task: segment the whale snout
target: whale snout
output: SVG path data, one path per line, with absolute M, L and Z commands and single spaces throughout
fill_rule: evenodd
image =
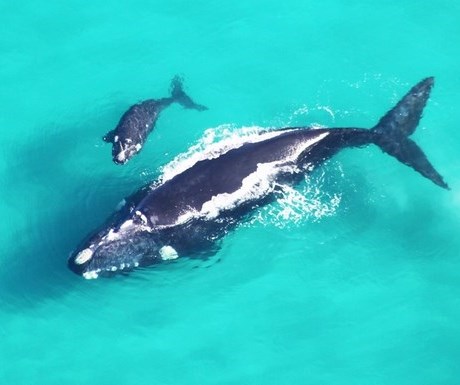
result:
M 154 235 L 141 226 L 137 225 L 131 220 L 127 220 L 118 228 L 110 227 L 90 238 L 90 240 L 85 242 L 75 251 L 71 255 L 68 261 L 69 268 L 75 273 L 89 279 L 97 278 L 100 276 L 110 276 L 117 272 L 123 272 L 130 271 L 140 266 L 148 265 L 154 263 L 159 254 L 159 247 Z
M 119 165 L 124 165 L 129 159 L 124 157 L 124 154 L 120 154 L 118 155 L 113 157 L 113 162 Z
M 141 150 L 142 146 L 140 143 L 134 144 L 132 142 L 129 138 L 124 141 L 120 140 L 113 143 L 112 151 L 113 161 L 117 164 L 122 165 L 126 163 Z
M 91 260 L 95 252 L 89 247 L 77 251 L 71 254 L 68 260 L 68 268 L 78 275 L 85 276 L 94 270 L 91 267 Z M 91 274 L 93 274 L 95 279 L 99 275 L 95 272 Z

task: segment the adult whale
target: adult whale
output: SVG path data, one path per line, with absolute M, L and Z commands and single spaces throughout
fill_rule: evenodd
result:
M 155 100 L 151 99 L 140 102 L 130 107 L 122 116 L 115 129 L 108 132 L 103 138 L 105 142 L 113 144 L 112 149 L 112 153 L 113 161 L 117 164 L 124 164 L 141 150 L 148 136 L 153 129 L 160 113 L 163 110 L 174 102 L 181 104 L 184 108 L 195 109 L 200 111 L 207 110 L 207 107 L 196 103 L 184 92 L 181 77 L 175 76 L 171 83 L 171 96 Z
M 95 278 L 101 275 L 111 275 L 115 272 L 128 270 L 183 256 L 192 256 L 211 249 L 218 240 L 254 209 L 273 200 L 278 183 L 293 183 L 342 149 L 375 144 L 385 152 L 414 169 L 439 186 L 448 189 L 448 185 L 430 163 L 420 148 L 408 137 L 415 131 L 434 82 L 434 78 L 426 78 L 416 85 L 371 129 L 352 128 L 310 129 L 302 127 L 288 128 L 263 133 L 256 139 L 212 158 L 197 161 L 194 165 L 169 179 L 144 187 L 127 199 L 125 205 L 111 216 L 103 226 L 87 238 L 71 256 L 68 263 L 71 270 L 87 278 Z

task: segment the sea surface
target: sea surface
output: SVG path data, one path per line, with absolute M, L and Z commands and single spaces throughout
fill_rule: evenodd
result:
M 255 0 L 211 1 L 144 0 L 92 1 L 3 1 L 0 9 L 0 384 L 128 384 L 189 385 L 272 384 L 455 385 L 460 383 L 460 43 L 460 3 L 452 0 L 424 1 Z M 427 76 L 436 76 L 436 85 L 414 138 L 449 184 L 451 191 L 441 189 L 375 147 L 344 150 L 295 188 L 286 187 L 278 202 L 256 211 L 252 218 L 224 237 L 217 255 L 205 261 L 185 259 L 110 279 L 85 280 L 66 268 L 67 258 L 85 235 L 103 222 L 121 199 L 187 158 L 223 140 L 235 140 L 259 130 L 290 126 L 371 127 L 415 83 Z M 129 106 L 141 100 L 168 96 L 170 80 L 177 74 L 183 76 L 188 94 L 210 109 L 201 113 L 174 105 L 164 111 L 142 152 L 123 167 L 112 164 L 110 147 L 101 140 Z

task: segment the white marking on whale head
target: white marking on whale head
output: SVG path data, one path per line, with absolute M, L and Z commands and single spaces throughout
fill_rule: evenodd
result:
M 137 210 L 135 213 L 137 217 L 138 216 L 139 217 L 143 224 L 147 224 L 147 218 L 141 211 Z
M 119 137 L 120 136 L 116 135 L 114 137 L 114 143 L 117 143 L 119 141 Z
M 142 147 L 143 146 L 139 143 L 138 143 L 134 145 L 129 143 L 132 143 L 132 139 L 128 138 L 126 139 L 125 139 L 124 143 L 121 142 L 119 143 L 120 151 L 116 156 L 116 160 L 120 163 L 124 163 L 137 153 L 139 152 Z
M 126 161 L 125 150 L 123 150 L 117 155 L 116 159 L 117 157 L 117 159 L 120 163 L 124 163 Z
M 178 258 L 179 257 L 177 251 L 172 247 L 168 245 L 166 246 L 164 246 L 159 250 L 160 256 L 162 260 L 173 260 Z
M 110 229 L 106 236 L 102 239 L 105 241 L 113 241 L 119 239 L 119 234 L 112 229 Z
M 83 273 L 83 277 L 86 279 L 94 279 L 98 278 L 98 273 L 95 271 L 88 271 Z
M 87 248 L 83 250 L 76 256 L 75 261 L 76 264 L 80 265 L 85 263 L 91 259 L 93 255 L 93 251 L 89 248 Z

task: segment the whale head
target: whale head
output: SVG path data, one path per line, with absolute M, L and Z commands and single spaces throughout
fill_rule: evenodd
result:
M 116 128 L 118 129 L 110 131 L 102 138 L 104 142 L 108 143 L 112 143 L 112 157 L 114 162 L 121 165 L 124 164 L 134 156 L 142 149 L 142 145 L 143 141 L 141 137 L 136 133 L 132 133 L 131 137 L 132 136 L 137 137 L 137 141 L 130 137 L 130 130 L 126 130 Z
M 140 143 L 136 143 L 130 138 L 122 137 L 115 135 L 113 140 L 112 153 L 113 160 L 116 164 L 120 164 L 120 165 L 124 164 L 134 156 L 141 150 L 142 146 Z
M 128 219 L 119 226 L 107 226 L 96 232 L 81 243 L 81 244 L 71 255 L 68 261 L 68 265 L 71 270 L 87 279 L 96 278 L 99 276 L 110 276 L 117 272 L 123 272 L 130 271 L 137 267 L 142 266 L 150 265 L 161 261 L 161 248 L 155 234 L 151 232 L 150 228 L 132 219 Z

